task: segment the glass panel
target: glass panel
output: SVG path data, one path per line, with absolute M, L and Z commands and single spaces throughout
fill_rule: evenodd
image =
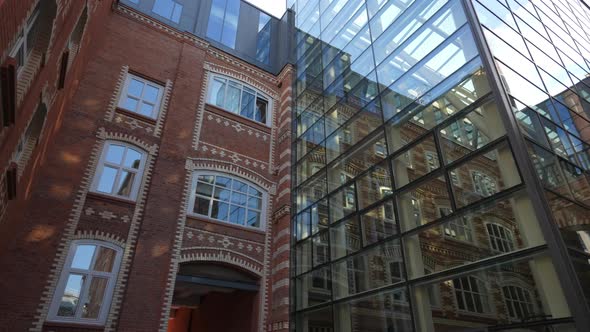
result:
M 154 106 L 151 104 L 146 103 L 142 103 L 140 109 L 139 108 L 139 113 L 145 116 L 149 117 L 153 117 Z
M 390 170 L 389 163 L 383 163 L 376 166 L 364 175 L 359 177 L 356 184 L 357 192 L 358 208 L 361 209 L 366 207 L 391 194 L 392 192 L 392 182 L 390 176 Z
M 96 247 L 95 245 L 77 245 L 75 253 L 72 263 L 71 267 L 76 269 L 89 270 Z
M 125 158 L 124 166 L 136 169 L 139 169 L 139 166 L 142 158 L 142 154 L 134 149 L 128 148 L 127 151 Z
M 242 94 L 241 106 L 240 115 L 252 119 L 254 118 L 255 98 L 255 92 L 250 89 L 244 86 L 244 90 Z
M 334 298 L 340 298 L 398 282 L 403 281 L 403 263 L 400 242 L 398 240 L 385 243 L 338 262 L 332 265 Z M 382 267 L 381 273 L 375 273 L 371 267 L 377 266 Z
M 361 247 L 360 234 L 360 230 L 357 217 L 355 216 L 334 226 L 330 230 L 330 239 L 331 253 L 332 261 L 352 253 L 358 251 Z
M 215 175 L 215 184 L 217 187 L 230 188 L 231 180 L 232 182 L 231 178 L 226 177 L 217 175 L 216 177 Z M 201 180 L 200 178 L 199 176 L 199 180 Z
M 194 205 L 193 212 L 197 214 L 208 216 L 210 199 L 204 198 L 197 196 L 196 196 Z
M 106 193 L 111 193 L 113 189 L 113 187 L 117 173 L 117 169 L 111 167 L 105 166 L 102 171 L 102 172 L 97 188 L 98 191 Z
M 314 267 L 328 262 L 330 260 L 329 247 L 329 234 L 326 230 L 314 236 L 312 240 L 313 244 L 313 265 Z
M 414 305 L 424 308 L 430 307 L 432 311 L 418 314 L 425 317 L 430 316 L 436 319 L 427 320 L 418 319 L 419 329 L 424 330 L 448 331 L 463 330 L 467 328 L 481 329 L 481 318 L 486 317 L 498 325 L 510 324 L 512 321 L 509 307 L 515 308 L 509 301 L 514 298 L 520 298 L 529 303 L 530 314 L 517 321 L 530 322 L 561 317 L 560 313 L 552 315 L 546 301 L 555 301 L 551 294 L 555 292 L 562 294 L 558 284 L 551 287 L 551 292 L 546 291 L 547 278 L 556 278 L 556 273 L 549 257 L 540 255 L 489 267 L 454 276 L 450 279 L 421 285 L 413 289 Z M 435 302 L 428 296 L 429 290 L 434 286 L 438 288 L 441 297 L 450 301 L 455 305 L 445 306 L 445 311 L 450 311 L 456 318 L 452 320 L 439 320 L 434 317 L 441 317 Z M 504 289 L 509 292 L 514 291 L 508 298 L 504 296 Z M 527 295 L 522 292 L 518 294 L 517 288 L 527 291 Z M 507 329 L 501 331 L 514 331 L 514 329 Z M 430 327 L 422 324 L 432 324 Z M 513 316 L 518 312 L 513 311 Z
M 331 305 L 324 308 L 296 314 L 295 323 L 297 331 L 314 332 L 330 332 L 334 331 L 332 325 L 333 327 L 333 318 Z M 299 296 L 304 297 L 303 295 L 297 295 Z
M 256 109 L 254 117 L 254 120 L 265 124 L 267 121 L 267 111 L 268 101 L 265 100 L 259 97 L 257 98 L 256 99 Z
M 143 97 L 142 99 L 151 103 L 154 104 L 156 103 L 159 92 L 159 88 L 156 87 L 148 84 L 145 88 L 144 90 Z
M 333 222 L 339 220 L 348 215 L 356 210 L 356 201 L 355 194 L 354 185 L 350 185 L 343 188 L 332 195 L 331 195 L 329 199 L 330 203 L 330 220 Z
M 212 218 L 220 220 L 228 220 L 228 212 L 230 209 L 230 205 L 229 204 L 220 202 L 216 200 L 213 200 L 211 211 L 211 218 Z
M 329 267 L 324 267 L 311 272 L 296 278 L 296 283 L 295 287 L 299 290 L 295 300 L 297 304 L 297 309 L 303 309 L 315 305 L 327 302 L 331 300 L 331 295 L 332 291 L 331 286 L 331 281 Z
M 377 207 L 370 210 L 361 216 L 361 221 L 363 240 L 363 245 L 371 244 L 382 240 L 388 237 L 398 233 L 397 224 L 395 219 L 393 202 L 389 201 L 386 202 Z
M 104 294 L 106 290 L 108 283 L 108 279 L 106 278 L 92 277 L 88 291 L 88 295 L 86 299 L 87 302 L 83 304 L 82 318 L 91 318 L 95 319 L 98 318 L 104 298 Z
M 220 41 L 225 45 L 231 48 L 235 48 L 235 44 L 237 32 L 238 20 L 241 0 L 227 0 L 227 4 L 221 39 Z
M 231 196 L 231 202 L 239 205 L 244 206 L 246 205 L 247 195 L 236 192 L 233 192 Z
M 438 157 L 437 150 L 433 136 L 431 134 L 419 143 L 413 146 L 408 150 L 401 153 L 391 161 L 394 169 L 396 183 L 397 187 L 401 187 L 415 180 L 420 177 L 429 173 L 439 168 L 440 164 Z
M 132 111 L 136 111 L 138 104 L 139 101 L 137 99 L 131 98 L 127 97 L 129 98 L 126 98 L 124 103 L 123 106 L 126 109 Z
M 260 212 L 259 212 L 248 210 L 246 225 L 254 227 L 260 227 Z
M 108 147 L 106 156 L 105 160 L 108 162 L 116 164 L 120 164 L 122 160 L 125 149 L 125 147 L 120 145 L 110 144 Z
M 411 312 L 408 293 L 405 289 L 395 289 L 397 290 L 383 292 L 373 295 L 334 305 L 334 312 L 336 317 L 335 331 L 366 332 L 364 331 L 378 332 L 401 331 L 413 331 L 413 324 L 411 318 Z
M 224 106 L 227 110 L 237 114 L 239 113 L 240 96 L 241 92 L 240 87 L 239 85 L 231 81 L 230 80 L 227 90 L 226 100 Z
M 306 239 L 295 246 L 295 257 L 296 261 L 295 266 L 295 270 L 296 274 L 301 274 L 306 272 L 310 270 L 312 266 L 311 253 L 312 252 L 311 245 L 311 238 Z
M 126 171 L 122 171 L 120 175 L 118 187 L 116 194 L 122 196 L 130 196 L 134 181 L 135 173 L 130 172 Z
M 95 260 L 93 269 L 94 271 L 111 272 L 113 267 L 116 255 L 116 251 L 112 249 L 100 246 L 97 253 Z
M 211 197 L 213 188 L 213 186 L 211 185 L 199 182 L 197 182 L 196 191 L 197 194 L 209 197 Z
M 398 199 L 398 208 L 401 226 L 403 230 L 409 230 L 418 226 L 426 224 L 440 217 L 440 215 L 435 213 L 423 213 L 427 211 L 437 211 L 437 206 L 445 206 L 450 207 L 451 203 L 447 188 L 446 181 L 442 176 L 428 181 L 413 189 L 401 194 Z
M 209 102 L 214 105 L 221 107 L 224 107 L 225 103 L 226 81 L 225 79 L 221 79 L 216 77 L 211 82 Z
M 69 274 L 65 287 L 63 295 L 61 299 L 57 314 L 57 316 L 66 317 L 73 317 L 75 316 L 79 301 L 81 292 L 85 278 L 85 276 L 76 274 Z
M 142 96 L 143 86 L 144 88 L 144 83 L 136 79 L 131 79 L 128 86 L 128 91 L 127 91 L 129 95 L 139 98 Z
M 477 156 L 464 163 L 453 170 L 457 174 L 459 174 L 464 181 L 459 184 L 452 184 L 457 206 L 463 206 L 467 205 L 521 183 L 520 177 L 513 158 L 512 152 L 506 143 L 502 143 L 491 151 Z
M 248 188 L 247 184 L 237 180 L 233 180 L 233 182 L 232 186 L 233 190 L 238 191 L 244 193 L 246 193 Z
M 243 225 L 245 224 L 245 219 L 246 209 L 244 208 L 233 205 L 231 205 L 230 208 L 229 221 L 236 224 Z

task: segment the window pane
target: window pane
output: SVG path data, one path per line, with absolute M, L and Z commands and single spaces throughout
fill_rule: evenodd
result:
M 213 186 L 211 185 L 199 182 L 197 182 L 196 192 L 197 194 L 209 197 L 211 197 L 213 188 Z
M 249 226 L 258 227 L 260 227 L 260 212 L 253 211 L 249 210 L 248 212 L 247 219 L 247 223 L 245 223 Z
M 144 83 L 140 81 L 135 79 L 131 79 L 128 86 L 128 90 L 127 93 L 132 96 L 139 98 L 141 97 L 143 88 L 144 87 Z
M 239 85 L 236 84 L 230 81 L 227 91 L 227 95 L 226 98 L 225 107 L 227 110 L 237 114 L 239 113 L 240 95 L 240 90 Z
M 116 164 L 120 164 L 122 160 L 125 149 L 125 147 L 120 145 L 110 144 L 108 147 L 106 158 L 106 161 L 112 163 Z
M 171 20 L 179 24 L 183 6 L 177 3 L 175 3 L 174 8 L 172 15 Z
M 248 200 L 248 207 L 251 208 L 255 209 L 260 210 L 262 206 L 262 200 L 258 198 L 249 197 Z
M 394 169 L 395 178 L 397 187 L 401 187 L 432 171 L 436 170 L 440 167 L 440 163 L 438 159 L 437 151 L 433 136 L 430 135 L 419 143 L 408 150 L 398 155 L 392 162 Z
M 124 108 L 128 110 L 134 111 L 137 109 L 138 101 L 139 100 L 129 97 L 127 97 L 123 105 Z
M 253 187 L 249 187 L 248 190 L 248 194 L 254 196 L 258 197 L 262 197 L 262 193 L 254 188 Z
M 212 1 L 211 11 L 208 22 L 207 33 L 207 37 L 211 38 L 218 41 L 221 40 L 222 29 L 223 25 L 223 17 L 224 19 L 226 0 L 220 0 L 218 1 Z
M 253 119 L 254 117 L 255 99 L 254 92 L 246 91 L 246 89 L 251 90 L 245 87 L 244 86 L 244 91 L 242 95 L 242 98 L 240 114 L 241 115 L 248 118 Z
M 66 317 L 74 317 L 78 306 L 78 304 L 85 277 L 82 275 L 70 274 L 68 278 L 60 304 L 58 309 L 57 316 Z
M 239 13 L 240 7 L 240 0 L 227 0 L 227 4 L 223 29 L 221 37 L 221 42 L 225 45 L 231 48 L 234 48 L 236 39 L 238 22 Z
M 145 116 L 152 117 L 153 109 L 154 111 L 154 106 L 150 104 L 146 103 L 142 103 L 140 109 L 139 108 L 139 113 Z
M 360 231 L 357 217 L 356 216 L 342 222 L 330 229 L 331 253 L 332 261 L 357 251 L 361 248 L 360 237 Z
M 381 205 L 370 210 L 361 216 L 361 220 L 363 239 L 363 245 L 367 245 L 384 239 L 390 236 L 398 233 L 394 212 L 393 204 L 390 200 Z
M 261 98 L 257 98 L 256 101 L 256 110 L 255 114 L 254 119 L 255 120 L 262 123 L 266 123 L 267 121 L 267 108 L 268 102 L 265 100 Z
M 196 196 L 194 205 L 193 212 L 197 214 L 208 216 L 209 206 L 210 199 L 202 198 L 203 197 Z
M 126 196 L 130 196 L 133 185 L 135 174 L 135 173 L 130 172 L 126 171 L 122 171 L 119 180 L 117 195 Z
M 422 213 L 422 211 L 436 211 L 436 206 L 451 206 L 450 197 L 446 188 L 446 180 L 442 177 L 438 177 L 420 185 L 420 186 L 404 193 L 398 197 L 398 209 L 400 217 L 400 222 L 403 230 L 409 230 L 418 226 L 426 224 L 440 217 L 433 213 Z
M 238 206 L 232 205 L 231 204 L 230 211 L 229 221 L 236 224 L 243 225 L 245 224 L 245 215 L 246 209 Z
M 211 217 L 217 219 L 226 221 L 228 218 L 229 204 L 213 200 L 212 206 Z
M 103 301 L 106 288 L 108 284 L 108 279 L 106 278 L 93 277 L 90 283 L 88 291 L 88 296 L 86 299 L 87 302 L 83 304 L 82 318 L 98 318 Z
M 144 90 L 143 97 L 142 99 L 149 102 L 154 103 L 152 104 L 156 103 L 159 91 L 159 88 L 153 86 L 148 84 L 146 86 Z
M 72 263 L 71 267 L 77 269 L 88 270 L 92 261 L 93 256 L 96 248 L 96 246 L 92 245 L 80 245 L 76 247 L 76 251 Z
M 237 192 L 233 192 L 231 196 L 231 202 L 239 205 L 244 206 L 246 205 L 246 201 L 247 197 L 245 194 L 242 194 Z
M 238 180 L 234 180 L 232 186 L 233 190 L 241 192 L 246 194 L 248 185 Z
M 111 167 L 105 166 L 102 171 L 102 172 L 97 189 L 98 191 L 108 193 L 112 193 L 113 186 L 115 181 L 115 178 L 117 174 L 117 169 Z
M 209 102 L 215 105 L 220 107 L 224 107 L 225 103 L 224 104 L 225 98 L 226 82 L 225 80 L 217 78 L 215 78 L 212 82 L 211 90 L 210 94 L 210 98 Z
M 230 198 L 231 191 L 230 190 L 217 187 L 216 186 L 214 196 L 215 198 L 225 202 L 228 202 Z
M 126 167 L 134 168 L 135 169 L 139 169 L 140 161 L 141 163 L 142 154 L 134 149 L 128 148 L 127 153 L 125 157 L 125 161 L 123 165 Z
M 231 181 L 233 181 L 230 178 L 222 176 L 216 176 L 215 179 L 215 185 L 219 187 L 230 188 Z
M 93 269 L 95 271 L 111 272 L 113 267 L 114 262 L 116 255 L 116 251 L 112 249 L 104 247 L 99 247 L 96 257 Z

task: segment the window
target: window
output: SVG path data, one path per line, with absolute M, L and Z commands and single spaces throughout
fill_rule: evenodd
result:
M 12 50 L 10 56 L 14 58 L 16 62 L 17 75 L 20 74 L 21 70 L 26 63 L 35 43 L 36 33 L 37 21 L 40 11 L 40 2 L 30 16 L 27 21 L 23 29 L 20 33 L 17 40 L 15 45 Z
M 123 90 L 120 97 L 118 106 L 123 109 L 151 118 L 156 119 L 158 115 L 164 88 L 161 86 L 152 82 L 128 73 Z
M 411 199 L 412 211 L 412 216 L 414 220 L 414 222 L 416 226 L 420 226 L 422 223 L 422 216 L 420 202 L 418 199 L 414 198 Z
M 530 317 L 534 315 L 535 311 L 531 294 L 531 292 L 523 288 L 518 286 L 513 286 L 511 285 L 502 287 L 502 291 L 504 296 L 505 302 L 510 318 L 515 319 L 525 320 Z
M 426 163 L 428 170 L 428 172 L 432 171 L 438 168 L 439 166 L 438 156 L 437 156 L 435 152 L 430 151 L 426 151 L 425 153 L 425 157 Z
M 468 276 L 466 277 L 461 277 L 453 280 L 453 286 L 454 286 L 458 309 L 460 310 L 483 314 L 490 312 L 489 297 L 485 283 L 480 278 L 472 276 Z
M 118 247 L 101 241 L 74 241 L 71 247 L 55 292 L 49 312 L 48 320 L 57 321 L 71 321 L 81 323 L 104 324 L 108 313 L 115 283 L 120 264 L 122 250 Z
M 172 0 L 155 0 L 152 12 L 161 16 L 176 23 L 179 23 L 183 7 L 182 5 Z
M 267 112 L 270 108 L 269 103 L 269 99 L 256 90 L 236 81 L 226 78 L 220 76 L 214 75 L 209 82 L 209 95 L 208 99 L 209 103 L 231 112 L 266 125 L 270 125 L 270 117 Z
M 479 193 L 483 196 L 490 196 L 497 192 L 497 185 L 495 180 L 490 176 L 479 171 L 472 171 L 472 178 L 475 192 Z
M 503 226 L 497 224 L 491 223 L 486 224 L 486 228 L 490 242 L 491 248 L 494 251 L 503 253 L 510 252 L 514 250 L 514 246 L 512 232 L 507 228 Z
M 450 173 L 449 173 L 452 184 L 456 186 L 460 186 L 460 182 L 458 172 L 455 170 L 451 170 Z
M 264 224 L 264 209 L 266 202 L 266 194 L 253 185 L 241 180 L 236 179 L 226 175 L 216 174 L 201 174 L 195 173 L 192 185 L 191 197 L 189 207 L 189 213 L 196 215 L 200 215 L 234 224 L 258 228 L 262 228 Z
M 270 16 L 260 11 L 259 19 L 257 39 L 257 43 L 256 58 L 260 62 L 268 64 L 270 59 L 270 39 L 271 35 L 270 31 L 271 25 L 271 21 Z
M 120 142 L 114 142 L 106 141 L 92 187 L 94 191 L 106 194 L 130 199 L 134 200 L 136 198 L 143 173 L 145 162 L 145 154 L 139 149 L 130 145 Z
M 219 42 L 231 48 L 235 48 L 238 21 L 240 8 L 240 0 L 220 0 L 216 1 L 212 1 L 211 12 L 209 18 L 207 30 L 207 37 Z
M 449 238 L 466 242 L 473 242 L 473 237 L 471 225 L 470 221 L 466 217 L 462 217 L 455 220 L 450 221 L 444 225 L 444 236 Z

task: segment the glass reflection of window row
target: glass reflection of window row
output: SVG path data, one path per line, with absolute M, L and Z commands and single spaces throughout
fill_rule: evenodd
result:
M 487 84 L 484 84 L 483 87 L 484 90 L 482 91 L 487 91 L 485 90 L 489 88 L 487 88 Z M 483 112 L 479 111 L 478 111 L 480 115 Z M 465 84 L 465 81 L 460 84 Z M 485 76 L 483 76 L 484 81 L 485 80 Z M 322 188 L 322 190 L 325 190 L 325 188 Z M 482 73 L 478 74 L 478 75 L 482 75 L 480 74 Z M 482 85 L 480 84 L 479 84 L 477 85 Z M 497 122 L 497 121 L 498 120 L 494 121 Z M 495 136 L 494 136 L 492 137 L 497 137 Z M 480 116 L 479 114 L 478 116 Z M 354 139 L 353 137 L 352 139 Z M 456 174 L 455 175 L 456 177 Z
M 539 235 L 538 224 L 535 218 L 524 218 L 519 215 L 519 209 L 523 206 L 530 206 L 530 201 L 523 190 L 510 195 L 484 204 L 438 221 L 429 222 L 428 226 L 404 235 L 403 240 L 406 252 L 412 252 L 412 257 L 428 265 L 428 269 L 420 269 L 421 264 L 417 264 L 408 271 L 408 278 L 416 278 L 476 262 L 506 253 L 537 246 L 544 244 L 544 240 Z M 440 259 L 439 252 L 449 250 L 458 250 L 464 254 L 453 259 Z M 457 234 L 457 224 L 463 225 L 469 234 Z M 505 233 L 495 232 L 500 229 Z

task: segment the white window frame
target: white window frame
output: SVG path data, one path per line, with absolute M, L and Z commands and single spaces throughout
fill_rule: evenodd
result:
M 55 290 L 48 314 L 48 321 L 57 322 L 66 322 L 79 323 L 91 325 L 104 325 L 109 312 L 115 286 L 121 263 L 123 248 L 107 242 L 94 240 L 78 240 L 72 242 L 63 268 L 57 285 Z M 76 269 L 71 267 L 77 248 L 82 245 L 93 245 L 97 247 L 103 247 L 114 250 L 116 253 L 111 272 L 104 272 L 89 270 Z M 61 301 L 70 273 L 82 274 L 87 277 L 82 286 L 78 303 L 79 306 L 75 317 L 62 317 L 57 315 Z M 81 309 L 88 298 L 88 291 L 93 277 L 107 278 L 108 280 L 99 314 L 97 319 L 89 319 L 80 317 Z M 96 249 L 90 265 L 92 267 L 96 258 Z
M 91 191 L 99 194 L 111 196 L 134 201 L 136 200 L 139 189 L 143 180 L 146 161 L 147 159 L 147 152 L 144 150 L 134 145 L 120 141 L 113 140 L 109 140 L 104 143 L 102 150 L 101 156 L 96 167 L 95 175 L 91 187 Z M 111 145 L 119 145 L 125 147 L 125 151 L 123 157 L 124 162 L 127 150 L 128 149 L 132 149 L 142 154 L 142 157 L 138 169 L 129 168 L 122 165 L 117 165 L 108 163 L 108 165 L 114 168 L 117 168 L 117 174 L 114 181 L 114 185 L 112 190 L 115 190 L 122 171 L 123 170 L 135 173 L 135 179 L 129 196 L 118 195 L 114 193 L 108 193 L 98 190 L 98 185 L 104 169 L 106 161 L 106 157 L 108 149 Z
M 236 79 L 230 77 L 217 74 L 211 74 L 208 79 L 207 86 L 207 97 L 206 102 L 210 105 L 217 107 L 243 118 L 259 123 L 268 127 L 272 126 L 272 121 L 273 117 L 272 110 L 273 100 L 267 95 L 263 93 L 258 89 L 250 85 Z M 228 109 L 223 106 L 219 106 L 212 103 L 212 92 L 213 82 L 215 78 L 226 80 L 226 86 L 225 90 L 224 101 L 226 100 L 227 96 L 227 86 L 229 85 L 229 81 L 240 85 L 240 97 L 239 99 L 238 110 L 241 110 L 242 94 L 245 87 L 254 91 L 255 91 L 255 100 L 259 97 L 267 101 L 266 122 L 260 122 L 254 119 L 251 119 L 238 113 L 236 113 Z
M 485 279 L 481 277 L 472 275 L 465 276 L 460 276 L 452 280 L 453 289 L 453 293 L 458 311 L 471 314 L 489 316 L 487 315 L 493 314 L 494 310 L 492 303 L 490 301 L 492 298 L 492 294 L 490 294 L 487 283 Z M 482 312 L 470 310 L 467 306 L 466 296 L 479 297 L 482 304 Z M 459 280 L 462 278 L 466 278 L 470 284 L 471 290 L 466 290 L 463 284 L 460 280 L 461 288 L 456 288 L 454 280 Z M 457 292 L 461 293 L 462 298 L 465 308 L 459 308 L 459 302 L 457 298 L 458 295 Z M 477 287 L 477 292 L 472 291 L 473 286 L 470 283 L 475 282 Z M 486 309 L 488 310 L 486 313 Z
M 510 316 L 510 312 L 509 307 L 512 307 L 514 313 L 516 314 L 515 306 L 518 305 L 522 311 L 523 306 L 528 306 L 527 310 L 530 310 L 529 314 L 534 315 L 537 311 L 534 299 L 534 291 L 527 287 L 523 287 L 519 285 L 513 283 L 509 283 L 501 286 L 502 290 L 501 292 L 507 310 L 507 314 L 510 319 L 514 321 L 520 321 L 527 318 L 527 317 Z M 531 302 L 527 302 L 526 299 L 520 299 L 508 298 L 506 295 L 505 288 L 513 287 L 522 290 L 523 294 L 527 293 Z
M 159 1 L 164 1 L 168 2 L 172 6 L 169 15 L 171 16 L 165 16 L 163 12 L 157 12 L 154 10 L 157 2 L 159 0 L 155 0 L 151 11 L 155 14 L 167 19 L 178 24 L 179 24 L 182 16 L 183 6 L 183 5 L 173 0 L 161 0 Z M 175 14 L 178 8 L 179 12 L 177 16 Z
M 485 223 L 486 233 L 487 233 L 490 246 L 491 250 L 498 253 L 506 253 L 511 252 L 515 250 L 514 235 L 512 231 L 509 228 L 498 223 L 489 222 Z M 505 233 L 510 237 L 508 238 L 504 238 L 491 233 L 489 227 L 496 228 L 496 232 L 501 235 L 500 230 L 503 229 Z M 499 242 L 501 244 L 502 248 L 497 247 Z
M 268 193 L 257 185 L 246 179 L 225 173 L 210 171 L 194 171 L 192 175 L 191 188 L 187 212 L 188 215 L 209 220 L 212 220 L 226 224 L 249 229 L 262 230 L 266 230 L 266 218 L 268 199 Z M 233 223 L 228 220 L 222 220 L 211 217 L 213 197 L 209 197 L 209 204 L 208 213 L 206 216 L 193 212 L 196 198 L 196 188 L 199 175 L 221 176 L 242 182 L 262 193 L 261 199 L 262 203 L 260 211 L 260 226 L 258 227 L 246 225 L 242 225 Z M 244 207 L 248 210 L 247 203 Z
M 154 82 L 130 73 L 127 73 L 124 85 L 119 95 L 118 108 L 120 108 L 141 116 L 147 117 L 156 120 L 159 116 L 162 104 L 162 100 L 165 87 L 159 84 Z M 143 97 L 145 86 L 142 90 L 142 96 L 139 97 L 139 99 L 134 96 L 132 98 L 138 100 L 136 108 L 133 110 L 126 108 L 124 104 L 128 96 L 129 96 L 128 91 L 129 85 L 133 79 L 141 82 L 145 85 L 148 85 L 154 88 L 158 88 L 158 95 L 156 99 L 155 103 L 148 101 L 144 101 Z M 153 109 L 152 114 L 148 116 L 141 114 L 138 110 L 144 102 L 148 104 L 153 105 Z
M 26 52 L 29 46 L 33 47 L 33 45 L 28 45 L 28 35 L 35 24 L 39 16 L 40 10 L 40 5 L 37 5 L 33 12 L 29 17 L 23 28 L 20 32 L 17 40 L 13 48 L 10 53 L 11 57 L 15 58 L 20 50 L 22 49 L 22 64 L 17 69 L 17 77 L 19 76 L 23 69 L 26 65 L 30 55 L 30 52 Z

